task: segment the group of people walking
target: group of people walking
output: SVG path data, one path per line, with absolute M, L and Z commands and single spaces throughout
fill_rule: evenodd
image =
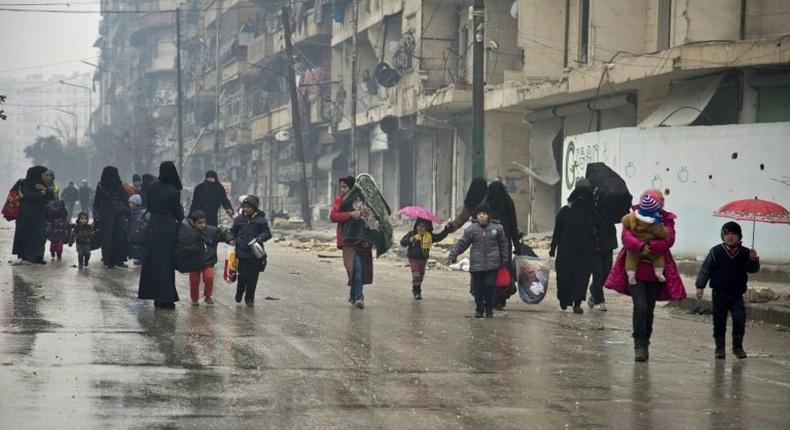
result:
M 173 162 L 162 162 L 158 177 L 134 175 L 132 186 L 122 182 L 117 168 L 109 166 L 103 170 L 92 204 L 94 223 L 83 209 L 73 225 L 70 221 L 75 199 L 84 196 L 71 182 L 60 199 L 53 173 L 42 166 L 31 167 L 15 187 L 22 196 L 12 252 L 28 263 L 43 264 L 48 219 L 52 258 L 61 259 L 63 242 L 76 243 L 80 268 L 87 266 L 92 248 L 100 246 L 103 264 L 108 268 L 125 268 L 130 254 L 141 264 L 138 298 L 153 301 L 156 308 L 173 309 L 179 299 L 175 284 L 176 269 L 189 274 L 191 304 L 199 305 L 199 282 L 204 282 L 204 303 L 211 305 L 218 242 L 227 242 L 235 248 L 236 302 L 253 306 L 259 275 L 266 270 L 267 257 L 262 244 L 273 237 L 257 196 L 243 196 L 240 212 L 236 215 L 215 172 L 207 172 L 205 181 L 196 187 L 189 216 L 185 216 L 181 200 L 182 183 Z M 570 307 L 579 315 L 590 288 L 590 308 L 606 312 L 603 286 L 631 296 L 633 303 L 633 333 L 636 361 L 648 361 L 656 301 L 684 299 L 685 289 L 670 251 L 675 241 L 675 215 L 664 208 L 664 196 L 659 190 L 648 189 L 639 196 L 638 203 L 622 220 L 622 249 L 615 260 L 612 253 L 618 246 L 615 224 L 601 214 L 591 182 L 582 177 L 557 215 L 549 255 L 556 258 L 557 296 L 562 311 Z M 436 233 L 430 220 L 419 218 L 399 243 L 407 249 L 413 298 L 421 301 L 427 261 L 433 245 L 472 221 L 449 253 L 448 263 L 452 263 L 470 247 L 470 292 L 475 300 L 475 318 L 491 318 L 516 291 L 513 257 L 531 251 L 521 240 L 514 203 L 501 180 L 473 179 L 457 216 Z M 733 317 L 733 353 L 740 358 L 747 357 L 743 347 L 745 316 L 742 294 L 746 291 L 747 274 L 760 270 L 758 253 L 742 246 L 740 225 L 730 221 L 721 228 L 722 243 L 712 248 L 700 271 L 696 284 L 700 299 L 708 282 L 713 289 L 715 358 L 724 358 L 724 338 L 728 313 Z M 364 308 L 364 286 L 373 283 L 372 242 L 349 237 L 348 224 L 364 219 L 370 224 L 370 207 L 344 205 L 347 195 L 355 188 L 356 178 L 349 176 L 338 179 L 339 190 L 328 218 L 337 225 L 336 246 L 341 250 L 349 289 L 348 302 L 356 308 Z M 221 207 L 234 222 L 230 231 L 218 226 L 218 212 Z M 177 257 L 178 247 L 195 245 L 186 252 L 188 263 Z

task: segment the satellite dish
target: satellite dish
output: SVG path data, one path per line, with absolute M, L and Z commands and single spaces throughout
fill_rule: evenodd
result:
M 377 80 L 382 87 L 389 88 L 393 87 L 398 84 L 401 78 L 400 74 L 396 70 L 391 67 L 385 62 L 380 62 L 375 68 L 374 72 Z
M 399 121 L 396 117 L 391 115 L 388 115 L 383 117 L 380 121 L 379 126 L 384 133 L 388 135 L 392 134 L 394 132 L 398 129 L 399 125 Z
M 276 132 L 274 135 L 274 139 L 278 142 L 285 142 L 290 140 L 290 131 L 288 130 L 283 130 Z

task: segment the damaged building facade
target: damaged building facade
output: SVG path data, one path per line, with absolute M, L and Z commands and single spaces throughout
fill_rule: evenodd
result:
M 310 202 L 316 219 L 325 218 L 340 175 L 348 174 L 355 162 L 357 172 L 370 171 L 393 209 L 416 203 L 448 219 L 462 200 L 476 157 L 484 156 L 486 178 L 502 177 L 517 206 L 520 226 L 523 232 L 550 232 L 566 186 L 572 186 L 580 162 L 565 152 L 568 137 L 618 128 L 692 127 L 790 121 L 790 55 L 790 4 L 780 0 L 564 0 L 486 0 L 484 28 L 472 28 L 470 1 L 415 0 L 293 1 L 291 19 Z M 186 182 L 198 182 L 206 169 L 215 167 L 237 195 L 253 192 L 263 196 L 266 209 L 297 214 L 299 169 L 294 149 L 280 3 L 264 1 L 196 1 L 184 6 L 182 29 Z M 173 55 L 166 41 L 172 39 L 172 28 L 134 33 L 147 17 L 106 15 L 103 22 L 129 21 L 125 28 L 109 26 L 107 60 L 133 63 L 116 74 L 154 74 L 146 94 L 162 94 L 175 82 L 171 69 L 154 67 Z M 484 39 L 485 80 L 485 154 L 472 151 L 472 43 L 477 36 Z M 158 155 L 173 158 L 171 100 L 162 96 L 156 128 Z M 126 85 L 113 84 L 102 72 L 104 99 L 133 93 L 134 77 L 126 77 Z M 352 75 L 354 7 L 357 11 L 357 76 Z M 352 79 L 357 85 L 356 132 L 352 146 Z M 161 1 L 140 3 L 165 9 L 176 5 Z

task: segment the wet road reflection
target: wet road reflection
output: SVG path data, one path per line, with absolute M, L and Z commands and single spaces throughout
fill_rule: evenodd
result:
M 376 267 L 380 282 L 366 291 L 366 310 L 356 310 L 345 304 L 342 268 L 314 264 L 313 256 L 271 247 L 272 263 L 260 282 L 261 293 L 282 298 L 276 301 L 260 300 L 253 309 L 234 304 L 232 286 L 218 284 L 215 307 L 192 307 L 182 302 L 175 311 L 158 310 L 135 299 L 137 270 L 111 271 L 96 267 L 80 272 L 57 263 L 41 268 L 0 266 L 0 387 L 0 409 L 9 428 L 51 428 L 51 422 L 62 422 L 64 428 L 467 428 L 739 428 L 784 429 L 790 427 L 790 355 L 788 334 L 763 327 L 749 328 L 749 347 L 767 353 L 744 362 L 713 363 L 709 323 L 686 318 L 672 318 L 661 309 L 649 365 L 633 364 L 628 304 L 612 305 L 608 314 L 573 315 L 556 310 L 552 302 L 530 307 L 515 302 L 492 320 L 472 319 L 467 275 L 439 272 L 425 285 L 423 302 L 412 301 L 408 288 L 409 273 L 396 265 L 383 263 Z M 185 277 L 179 277 L 180 295 L 188 297 Z M 316 267 L 294 276 L 292 267 Z

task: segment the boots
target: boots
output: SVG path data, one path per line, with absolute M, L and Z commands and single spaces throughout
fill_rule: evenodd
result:
M 723 337 L 716 337 L 714 338 L 716 347 L 715 348 L 715 358 L 718 359 L 725 359 L 726 355 L 725 350 L 725 338 Z
M 645 362 L 649 360 L 649 356 L 648 347 L 646 346 L 635 346 L 635 361 L 638 362 Z
M 739 336 L 733 335 L 732 340 L 733 345 L 732 346 L 732 351 L 735 356 L 739 359 L 747 359 L 747 354 L 743 348 L 743 336 L 741 335 Z

